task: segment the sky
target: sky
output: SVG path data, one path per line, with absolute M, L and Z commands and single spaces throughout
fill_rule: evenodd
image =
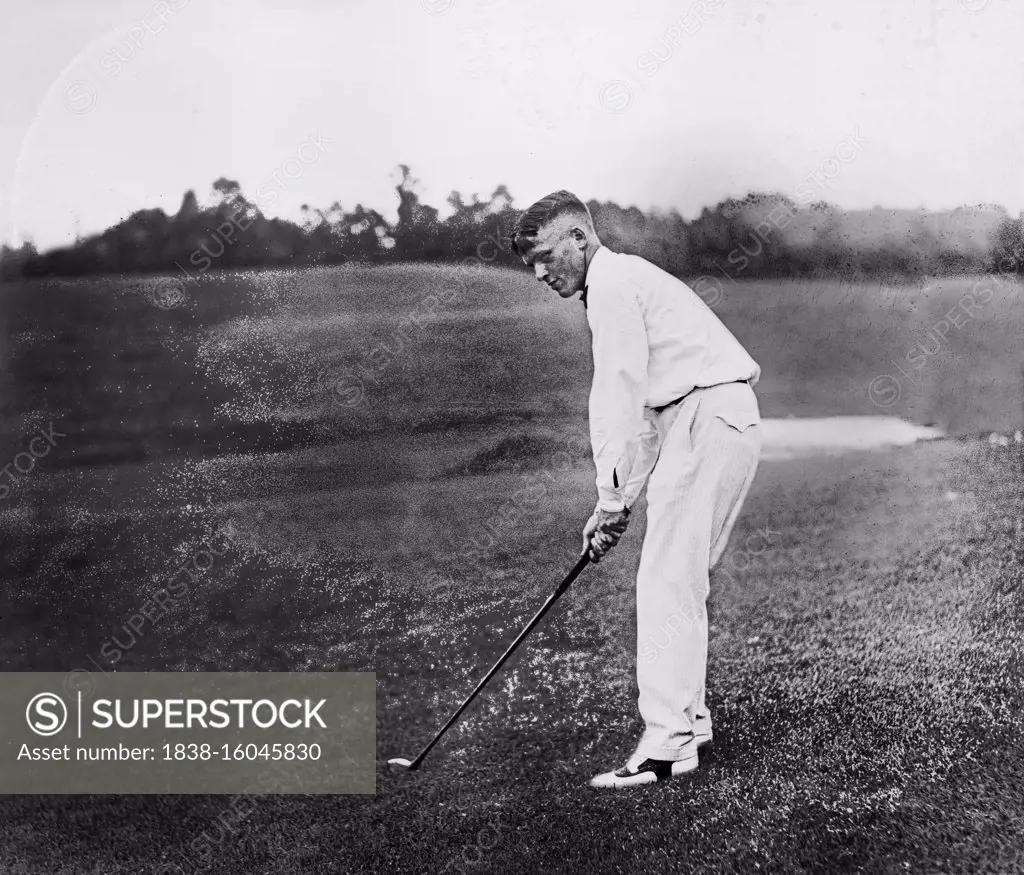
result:
M 644 208 L 677 208 L 686 218 L 730 195 L 765 189 L 831 201 L 843 207 L 952 208 L 963 204 L 998 203 L 1015 215 L 1024 208 L 1024 102 L 1018 93 L 1024 78 L 1024 4 L 1011 0 L 653 0 L 640 4 L 592 0 L 287 0 L 36 0 L 6 9 L 0 55 L 0 240 L 50 247 L 108 227 L 140 208 L 160 207 L 173 214 L 190 187 L 207 203 L 216 177 L 234 178 L 266 214 L 297 218 L 302 204 L 323 208 L 338 200 L 347 210 L 359 202 L 395 217 L 395 167 L 410 164 L 424 201 L 442 208 L 451 189 L 486 196 L 504 182 L 521 208 L 553 189 Z

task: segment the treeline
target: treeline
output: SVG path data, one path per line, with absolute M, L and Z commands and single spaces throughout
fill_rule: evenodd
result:
M 234 181 L 222 177 L 213 184 L 213 205 L 201 208 L 193 190 L 186 193 L 176 214 L 168 215 L 161 209 L 139 210 L 112 228 L 71 245 L 40 253 L 30 244 L 0 249 L 0 273 L 4 278 L 174 271 L 194 276 L 212 270 L 245 267 L 458 260 L 474 256 L 495 264 L 520 265 L 507 243 L 519 213 L 506 186 L 500 185 L 485 199 L 453 192 L 447 197 L 447 215 L 421 201 L 408 166 L 398 167 L 398 216 L 394 223 L 362 203 L 346 211 L 338 201 L 325 210 L 303 206 L 300 223 L 267 217 Z M 824 202 L 801 204 L 778 193 L 751 193 L 741 200 L 728 199 L 687 222 L 677 211 L 647 212 L 609 202 L 589 201 L 600 237 L 612 249 L 640 254 L 679 276 L 727 278 L 839 276 L 849 278 L 990 272 L 1017 273 L 1024 264 L 1024 216 L 1013 219 L 1002 206 L 982 205 L 940 212 L 882 209 L 846 211 Z

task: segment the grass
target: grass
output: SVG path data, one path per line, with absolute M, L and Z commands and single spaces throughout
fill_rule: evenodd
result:
M 536 871 L 1021 871 L 1021 786 L 1021 446 L 995 447 L 968 435 L 886 452 L 763 464 L 712 587 L 709 686 L 717 739 L 693 777 L 643 793 L 596 795 L 585 784 L 591 773 L 617 764 L 637 737 L 633 585 L 644 511 L 612 558 L 587 572 L 417 774 L 391 773 L 382 764 L 425 743 L 573 563 L 579 528 L 593 504 L 592 472 L 579 431 L 589 373 L 581 312 L 543 300 L 519 276 L 491 273 L 459 294 L 387 361 L 372 354 L 394 325 L 376 312 L 400 313 L 445 284 L 443 270 L 409 267 L 367 273 L 340 271 L 224 277 L 225 298 L 191 301 L 192 310 L 131 310 L 140 345 L 170 336 L 143 372 L 123 354 L 130 336 L 101 314 L 111 295 L 75 285 L 68 352 L 25 341 L 12 362 L 22 423 L 44 411 L 73 415 L 83 428 L 21 480 L 2 510 L 2 656 L 6 670 L 69 670 L 97 660 L 139 606 L 203 540 L 228 534 L 232 546 L 161 621 L 147 627 L 113 665 L 119 670 L 372 670 L 378 679 L 378 779 L 375 797 L 255 797 L 233 833 L 216 826 L 230 797 L 8 797 L 0 802 L 5 828 L 0 867 L 4 872 L 185 872 Z M 765 366 L 764 413 L 878 413 L 865 391 L 882 358 L 963 290 L 952 280 L 913 302 L 913 291 L 752 283 L 727 290 L 719 311 Z M 1019 304 L 1007 297 L 983 324 L 981 310 L 922 371 L 918 401 L 955 423 L 974 409 L 969 434 L 1021 424 L 1007 398 L 1018 352 L 1003 346 L 1020 326 Z M 363 410 L 342 404 L 322 384 L 357 367 L 369 367 Z M 939 390 L 967 374 L 1008 383 L 994 398 Z M 111 381 L 70 380 L 74 368 L 104 357 Z M 196 437 L 159 437 L 184 409 L 198 423 Z M 827 351 L 779 332 L 799 318 L 808 337 L 830 336 Z M 52 379 L 34 384 L 28 354 L 53 363 Z M 25 311 L 42 320 L 46 309 L 23 288 Z M 131 388 L 134 373 L 147 373 L 153 389 Z M 538 308 L 513 312 L 499 293 Z M 114 415 L 132 423 L 124 441 Z M 144 452 L 116 456 L 140 441 Z

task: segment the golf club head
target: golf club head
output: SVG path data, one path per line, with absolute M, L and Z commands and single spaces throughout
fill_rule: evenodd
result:
M 392 758 L 387 761 L 388 765 L 400 767 L 409 770 L 414 770 L 419 766 L 406 758 Z

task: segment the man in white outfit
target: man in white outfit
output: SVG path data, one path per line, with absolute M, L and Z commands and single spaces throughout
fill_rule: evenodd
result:
M 760 367 L 690 287 L 641 257 L 611 252 L 599 242 L 588 207 L 569 191 L 557 191 L 536 202 L 518 219 L 512 246 L 538 277 L 565 299 L 581 291 L 592 335 L 594 378 L 589 400 L 591 438 L 597 477 L 598 505 L 583 531 L 584 547 L 596 563 L 615 545 L 628 526 L 630 509 L 647 484 L 647 525 L 637 577 L 638 706 L 646 728 L 634 753 L 620 769 L 595 776 L 590 786 L 605 788 L 651 783 L 690 771 L 698 766 L 698 747 L 712 739 L 711 718 L 705 702 L 709 571 L 720 558 L 755 474 L 761 445 L 760 411 L 752 388 L 760 377 Z

